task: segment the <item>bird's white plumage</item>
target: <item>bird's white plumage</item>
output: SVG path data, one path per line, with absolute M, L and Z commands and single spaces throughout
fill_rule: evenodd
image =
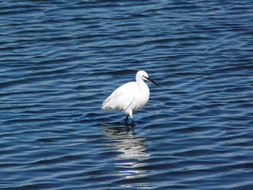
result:
M 144 71 L 138 71 L 136 75 L 136 81 L 134 82 L 129 82 L 119 87 L 111 93 L 111 95 L 104 101 L 102 105 L 102 109 L 123 111 L 124 112 L 133 119 L 132 113 L 139 108 L 143 107 L 147 102 L 148 102 L 150 93 L 149 90 L 148 86 L 145 84 L 144 80 L 148 80 L 148 74 Z

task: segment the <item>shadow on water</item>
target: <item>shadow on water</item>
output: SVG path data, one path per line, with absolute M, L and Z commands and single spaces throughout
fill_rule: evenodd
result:
M 134 131 L 134 127 L 131 127 L 118 122 L 116 123 L 103 123 L 102 125 L 103 131 L 106 137 L 111 141 L 108 145 L 114 148 L 119 152 L 120 152 L 115 159 L 115 164 L 119 171 L 119 174 L 124 178 L 118 181 L 123 187 L 126 182 L 129 187 L 129 180 L 135 180 L 142 179 L 140 184 L 135 184 L 135 186 L 147 187 L 150 185 L 143 179 L 149 175 L 149 171 L 143 169 L 148 163 L 144 161 L 150 158 L 150 154 L 146 153 L 146 151 L 148 148 L 145 144 L 146 138 L 137 136 L 137 135 Z

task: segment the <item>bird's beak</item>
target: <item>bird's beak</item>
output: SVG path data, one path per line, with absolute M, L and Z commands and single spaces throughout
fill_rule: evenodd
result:
M 143 77 L 146 79 L 151 82 L 157 86 L 158 86 L 160 85 L 153 80 L 148 77 Z

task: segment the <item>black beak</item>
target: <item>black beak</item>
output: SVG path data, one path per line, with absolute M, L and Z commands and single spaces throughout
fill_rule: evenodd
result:
M 145 77 L 143 77 L 157 86 L 158 86 L 160 85 L 153 80 L 149 78 Z

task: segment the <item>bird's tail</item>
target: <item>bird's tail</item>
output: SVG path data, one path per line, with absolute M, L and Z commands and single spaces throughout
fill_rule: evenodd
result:
M 111 108 L 108 104 L 108 103 L 109 102 L 107 98 L 102 104 L 101 109 L 106 110 L 110 110 Z

